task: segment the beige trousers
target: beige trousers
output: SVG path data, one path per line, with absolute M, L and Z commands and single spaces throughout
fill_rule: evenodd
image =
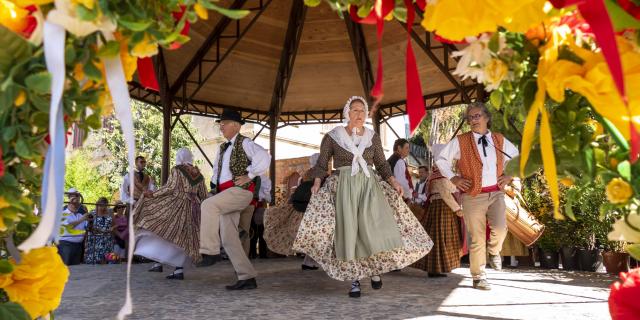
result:
M 225 250 L 237 274 L 239 280 L 244 280 L 256 277 L 257 273 L 251 264 L 244 250 L 239 237 L 239 228 L 241 212 L 248 207 L 253 197 L 253 193 L 244 189 L 233 187 L 205 200 L 201 205 L 200 253 L 212 255 L 219 254 L 221 245 Z
M 505 209 L 504 194 L 501 190 L 500 192 L 482 193 L 474 197 L 469 195 L 464 195 L 462 207 L 466 226 L 471 237 L 470 252 L 470 268 L 471 274 L 474 280 L 482 279 L 486 278 L 485 268 L 486 262 L 486 250 L 491 255 L 499 255 L 502 247 L 503 242 L 507 234 L 506 213 Z M 487 246 L 486 237 L 486 226 L 488 220 L 490 230 L 490 238 Z
M 245 231 L 240 239 L 242 246 L 244 250 L 247 255 L 249 254 L 250 244 L 250 237 L 251 239 L 250 231 L 251 223 L 255 209 L 255 206 L 250 205 L 243 210 L 240 215 L 239 227 L 240 231 Z

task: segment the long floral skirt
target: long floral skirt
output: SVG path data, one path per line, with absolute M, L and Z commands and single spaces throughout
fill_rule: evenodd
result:
M 280 205 L 282 206 L 271 207 L 265 211 L 264 220 L 264 232 L 263 236 L 267 244 L 267 247 L 272 251 L 284 255 L 292 255 L 296 253 L 292 248 L 295 239 L 297 235 L 300 224 L 304 215 L 304 213 L 296 211 L 291 204 Z
M 451 210 L 442 199 L 437 199 L 430 202 L 426 210 L 426 213 L 421 222 L 427 232 L 433 236 L 434 246 L 430 253 L 425 257 L 421 259 L 411 266 L 433 273 L 447 273 L 456 268 L 460 267 L 460 258 L 459 254 L 460 248 L 459 219 L 452 210 Z
M 399 232 L 401 242 L 399 247 L 374 253 L 370 256 L 346 260 L 338 259 L 336 255 L 336 194 L 340 179 L 338 175 L 331 175 L 317 193 L 313 195 L 302 220 L 292 249 L 297 252 L 303 252 L 315 260 L 325 271 L 332 278 L 343 281 L 360 279 L 389 272 L 406 267 L 427 254 L 432 247 L 433 243 L 424 229 L 406 204 L 392 187 L 375 175 L 376 181 L 391 209 L 392 219 L 395 223 Z

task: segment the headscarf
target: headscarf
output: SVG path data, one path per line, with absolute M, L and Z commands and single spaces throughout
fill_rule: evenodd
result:
M 357 100 L 361 101 L 364 105 L 365 111 L 365 121 L 369 114 L 368 108 L 369 108 L 365 98 L 364 98 L 360 96 L 351 96 L 347 101 L 344 106 L 343 111 L 343 122 L 344 124 L 348 124 L 350 120 L 349 114 L 351 107 L 351 103 Z
M 315 153 L 310 156 L 309 161 L 310 166 L 313 167 L 316 165 L 320 155 L 320 153 Z
M 364 132 L 361 137 L 357 138 L 357 128 L 354 128 L 350 137 L 345 129 L 345 128 L 338 126 L 328 133 L 340 147 L 352 153 L 353 157 L 352 166 L 352 176 L 356 175 L 359 171 L 361 169 L 368 178 L 370 175 L 366 162 L 363 157 L 364 150 L 372 145 L 372 139 L 374 134 L 373 130 L 364 127 Z M 364 104 L 365 110 L 365 117 L 368 117 L 368 105 L 365 99 L 359 96 L 352 96 L 345 104 L 343 111 L 344 122 L 346 125 L 350 121 L 349 114 L 351 103 L 355 100 L 359 100 Z M 356 147 L 356 139 L 359 139 L 359 143 Z
M 176 158 L 176 165 L 188 164 L 192 165 L 193 163 L 193 155 L 189 149 L 185 148 L 181 148 L 177 151 Z

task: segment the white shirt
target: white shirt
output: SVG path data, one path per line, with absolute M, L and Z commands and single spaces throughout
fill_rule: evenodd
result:
M 272 184 L 270 178 L 265 175 L 261 175 L 261 183 L 259 193 L 259 199 L 260 201 L 271 202 L 271 192 Z
M 251 163 L 247 168 L 248 177 L 252 179 L 258 176 L 264 175 L 270 166 L 271 157 L 265 149 L 250 139 L 247 138 L 243 140 L 242 147 Z M 231 154 L 238 134 L 230 140 L 231 144 L 225 151 L 225 152 L 222 156 L 222 169 L 220 173 L 218 173 L 218 166 L 220 154 L 220 150 L 219 150 L 214 164 L 213 173 L 211 181 L 217 185 L 218 183 L 218 174 L 220 174 L 220 178 L 219 180 L 220 184 L 224 183 L 233 179 L 232 173 L 230 169 L 230 162 Z
M 427 199 L 428 194 L 428 190 L 424 190 L 427 188 L 428 180 L 428 179 L 423 180 L 425 181 L 418 181 L 416 184 L 416 188 L 417 196 L 415 200 L 416 202 L 420 204 L 424 203 Z
M 83 241 L 84 235 L 87 225 L 87 221 L 84 221 L 71 228 L 70 224 L 75 222 L 79 220 L 83 217 L 83 213 L 77 212 L 79 213 L 73 213 L 68 208 L 64 210 L 62 216 L 61 230 L 62 230 L 59 240 L 62 240 L 75 243 L 80 243 Z M 76 230 L 71 232 L 67 229 Z
M 474 132 L 473 131 L 474 141 L 482 162 L 482 187 L 487 187 L 497 185 L 497 162 L 496 152 L 490 130 L 486 135 L 487 140 L 489 144 L 486 148 L 486 157 L 484 154 L 482 144 L 478 144 L 478 140 L 483 136 Z M 449 179 L 457 175 L 452 171 L 453 165 L 455 160 L 459 160 L 461 155 L 458 137 L 456 137 L 443 148 L 436 160 L 436 164 L 442 175 Z M 509 141 L 505 137 L 502 151 L 512 158 L 519 155 L 518 149 Z M 510 158 L 503 155 L 504 161 L 505 165 Z
M 130 185 L 129 174 L 126 174 L 123 178 L 123 182 L 121 186 L 120 195 L 120 200 L 125 203 L 135 204 L 135 201 L 131 195 L 130 197 L 129 191 Z M 156 186 L 152 178 L 149 179 L 148 191 L 156 191 Z M 134 169 L 134 177 L 138 171 L 137 169 Z
M 399 183 L 403 190 L 403 198 L 412 198 L 412 191 L 410 186 L 412 182 L 407 180 L 406 173 L 406 163 L 404 159 L 399 159 L 396 163 L 394 168 L 393 168 L 395 180 Z

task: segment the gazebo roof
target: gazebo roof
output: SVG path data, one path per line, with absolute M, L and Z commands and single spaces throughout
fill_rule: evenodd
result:
M 171 101 L 174 114 L 192 114 L 217 117 L 225 106 L 237 110 L 250 122 L 263 123 L 276 119 L 282 124 L 327 123 L 340 121 L 343 104 L 350 95 L 368 96 L 376 72 L 377 47 L 375 26 L 354 23 L 346 16 L 344 20 L 324 2 L 318 8 L 307 8 L 301 0 L 225 0 L 218 4 L 228 8 L 250 9 L 252 13 L 240 20 L 233 20 L 213 13 L 208 20 L 201 20 L 190 27 L 190 41 L 177 50 L 163 51 L 156 61 L 156 66 L 161 88 L 161 93 L 145 89 L 137 82 L 130 83 L 131 97 L 159 106 L 165 93 L 165 101 Z M 471 81 L 463 82 L 450 74 L 457 62 L 449 56 L 456 46 L 437 42 L 417 22 L 413 29 L 412 39 L 427 108 L 435 108 L 458 104 L 469 100 L 478 87 Z M 396 21 L 385 22 L 382 50 L 384 65 L 384 96 L 381 102 L 380 112 L 382 119 L 405 113 L 405 56 L 407 33 L 402 24 Z

